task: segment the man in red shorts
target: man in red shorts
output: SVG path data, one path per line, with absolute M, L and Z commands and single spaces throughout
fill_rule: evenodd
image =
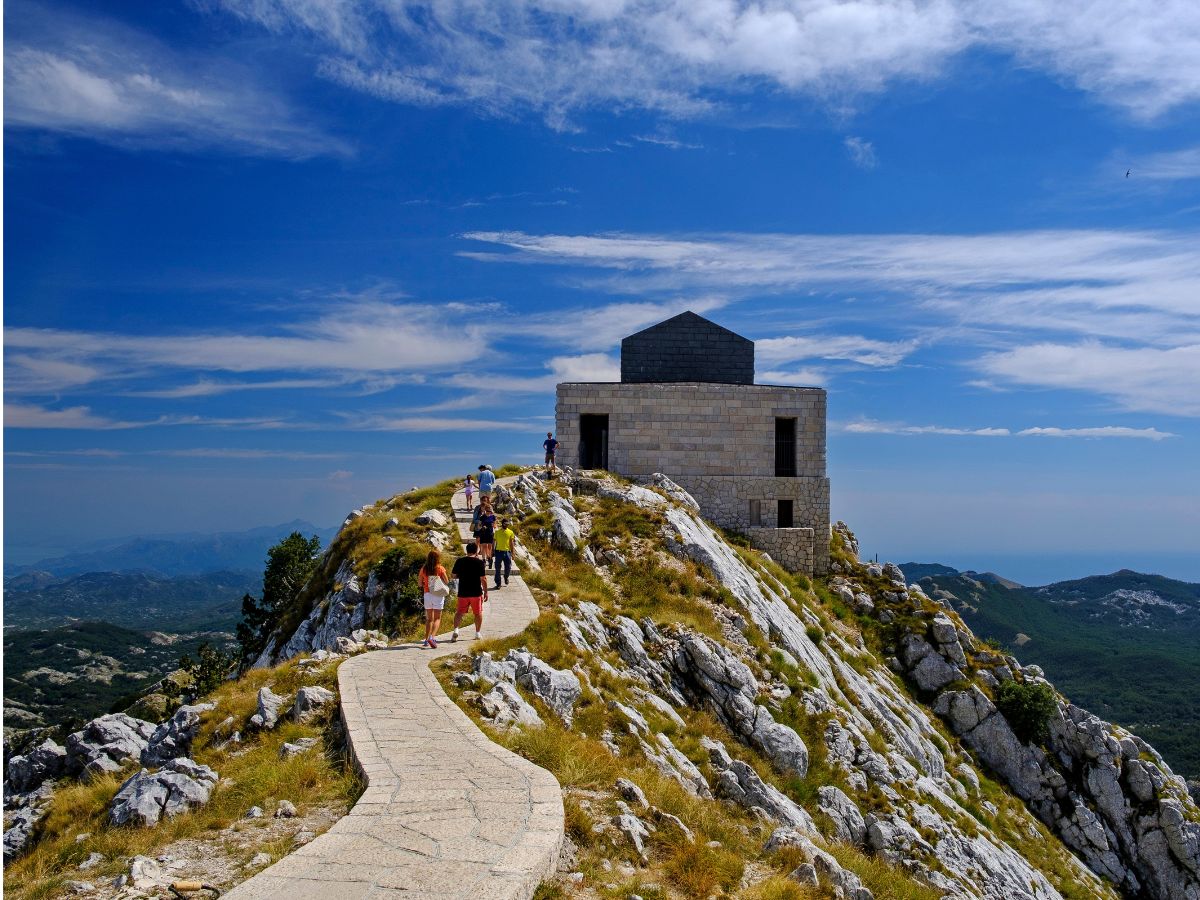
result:
M 458 580 L 458 597 L 453 631 L 449 641 L 454 642 L 459 639 L 459 626 L 464 615 L 468 610 L 474 614 L 475 638 L 480 639 L 483 620 L 483 603 L 488 600 L 488 584 L 485 564 L 478 556 L 479 546 L 473 541 L 466 545 L 467 555 L 458 559 L 452 568 L 452 577 Z

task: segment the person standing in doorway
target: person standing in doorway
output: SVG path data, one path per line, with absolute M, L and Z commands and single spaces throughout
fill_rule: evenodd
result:
M 479 468 L 480 474 L 478 480 L 481 499 L 490 499 L 493 490 L 495 486 L 496 476 L 489 467 L 482 464 Z
M 505 519 L 500 521 L 500 528 L 495 531 L 495 560 L 494 565 L 495 589 L 500 589 L 503 569 L 503 584 L 507 586 L 511 574 L 512 562 L 512 554 L 516 537 L 509 525 L 509 521 Z
M 555 470 L 555 460 L 558 443 L 552 432 L 547 432 L 546 439 L 543 443 L 545 454 L 545 463 L 547 471 L 553 473 Z
M 454 626 L 450 639 L 451 643 L 459 639 L 459 627 L 466 612 L 470 611 L 474 615 L 475 638 L 480 639 L 483 620 L 483 605 L 488 599 L 488 586 L 486 570 L 483 562 L 478 556 L 479 546 L 473 541 L 466 545 L 466 556 L 457 559 L 452 570 L 453 576 L 458 579 L 459 587 Z
M 420 587 L 423 593 L 425 616 L 425 638 L 421 647 L 436 649 L 438 645 L 436 638 L 440 628 L 440 623 L 445 600 L 449 593 L 449 586 L 446 570 L 440 563 L 440 556 L 438 550 L 430 550 L 419 574 Z

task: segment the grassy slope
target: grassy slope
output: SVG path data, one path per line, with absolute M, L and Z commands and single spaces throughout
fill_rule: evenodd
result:
M 243 817 L 251 805 L 273 810 L 281 798 L 291 800 L 302 813 L 311 806 L 330 806 L 344 813 L 362 790 L 340 753 L 337 737 L 327 721 L 301 725 L 288 720 L 269 733 L 251 734 L 244 730 L 246 719 L 255 711 L 257 690 L 268 683 L 279 694 L 293 694 L 300 686 L 318 684 L 336 691 L 335 665 L 316 672 L 303 673 L 292 663 L 273 669 L 252 671 L 237 681 L 224 683 L 209 699 L 217 702 L 217 709 L 205 714 L 192 754 L 198 762 L 211 766 L 221 777 L 208 804 L 151 828 L 109 826 L 106 807 L 124 779 L 135 771 L 65 786 L 56 792 L 40 840 L 29 854 L 4 867 L 4 896 L 18 900 L 60 896 L 65 881 L 84 877 L 76 867 L 94 851 L 108 859 L 85 875 L 91 881 L 127 872 L 132 855 L 156 856 L 175 841 L 203 837 L 231 847 L 230 852 L 247 860 L 261 849 L 276 858 L 286 852 L 292 841 L 235 849 L 231 831 L 266 827 L 267 820 L 244 821 Z M 246 741 L 218 750 L 214 744 L 216 726 L 231 715 Z M 321 739 L 319 749 L 285 760 L 278 758 L 281 743 L 309 736 Z M 75 836 L 86 833 L 91 835 L 79 843 Z
M 1200 777 L 1200 694 L 1194 688 L 1200 681 L 1200 629 L 1165 631 L 1115 626 L 1109 618 L 1090 618 L 1091 606 L 1054 604 L 1034 590 L 1009 590 L 994 584 L 972 583 L 958 576 L 933 576 L 922 583 L 928 593 L 931 585 L 966 601 L 953 604 L 968 625 L 982 638 L 996 640 L 1016 654 L 1024 664 L 1040 664 L 1056 687 L 1075 702 L 1106 719 L 1124 725 L 1152 743 L 1178 773 L 1190 778 Z M 1107 577 L 1071 582 L 1085 599 L 1093 599 L 1114 589 Z M 1018 632 L 1033 638 L 1019 647 L 1013 642 Z
M 587 886 L 614 900 L 635 893 L 649 900 L 670 897 L 705 898 L 717 894 L 759 898 L 825 897 L 784 879 L 799 861 L 790 852 L 761 853 L 769 828 L 730 803 L 696 800 L 649 765 L 608 701 L 615 699 L 640 708 L 654 731 L 664 733 L 704 771 L 708 757 L 698 741 L 702 735 L 716 737 L 766 779 L 815 812 L 816 787 L 841 781 L 824 759 L 823 718 L 807 716 L 797 702 L 786 703 L 779 718 L 800 732 L 811 752 L 810 770 L 805 779 L 784 778 L 704 711 L 680 710 L 687 724 L 683 729 L 637 702 L 626 683 L 602 673 L 593 657 L 580 653 L 563 639 L 556 613 L 586 599 L 613 613 L 652 620 L 661 627 L 679 623 L 722 639 L 712 608 L 734 602 L 696 566 L 642 551 L 658 537 L 661 515 L 612 501 L 576 497 L 577 509 L 591 513 L 594 525 L 588 541 L 619 547 L 631 565 L 614 573 L 614 584 L 607 584 L 590 566 L 538 540 L 535 531 L 549 523 L 546 513 L 526 518 L 518 532 L 542 562 L 543 572 L 527 576 L 544 614 L 519 636 L 473 648 L 502 654 L 512 647 L 526 646 L 556 668 L 584 667 L 590 679 L 569 731 L 542 707 L 545 728 L 492 733 L 495 739 L 554 773 L 564 788 L 568 833 L 581 849 L 580 870 Z M 591 828 L 616 812 L 613 782 L 622 775 L 641 786 L 653 804 L 683 820 L 698 836 L 695 845 L 685 842 L 663 827 L 652 837 L 651 864 L 628 875 L 603 869 L 605 859 L 615 864 L 631 856 L 626 845 L 595 834 Z M 978 809 L 978 819 L 1034 859 L 1067 897 L 1090 898 L 1091 892 L 1077 884 L 1067 852 L 1000 787 L 983 777 L 985 795 L 1000 807 L 997 815 Z M 883 900 L 931 900 L 941 893 L 914 880 L 906 872 L 846 845 L 829 848 Z M 811 591 L 807 580 L 764 565 L 754 552 L 740 549 L 748 563 L 783 582 L 821 616 L 828 631 L 838 631 L 852 641 L 861 623 L 822 590 Z M 437 664 L 444 686 L 486 730 L 490 728 L 453 682 L 453 673 L 469 668 L 467 659 L 451 657 Z M 748 637 L 759 650 L 759 658 L 796 691 L 803 687 L 806 673 L 785 669 L 767 653 L 768 643 L 751 627 Z M 622 753 L 614 758 L 599 739 L 605 730 L 615 735 Z M 562 884 L 546 885 L 544 898 L 571 892 Z M 746 874 L 751 885 L 738 887 Z M 609 663 L 620 663 L 610 650 Z

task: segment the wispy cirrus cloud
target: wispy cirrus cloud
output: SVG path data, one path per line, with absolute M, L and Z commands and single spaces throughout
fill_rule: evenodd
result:
M 870 170 L 878 167 L 878 159 L 872 143 L 860 137 L 854 136 L 849 136 L 844 139 L 843 144 L 851 161 L 860 168 Z
M 1177 436 L 1172 433 L 1153 428 L 1137 428 L 1125 426 L 1110 426 L 1067 428 L 1057 427 L 1031 427 L 1020 429 L 1001 427 L 959 427 L 935 425 L 915 425 L 866 419 L 837 424 L 832 428 L 842 434 L 899 435 L 928 435 L 996 438 L 1007 437 L 1034 437 L 1100 439 L 1109 438 L 1160 441 Z
M 73 406 L 56 409 L 30 404 L 6 402 L 4 408 L 4 427 L 16 429 L 89 430 L 98 431 L 121 430 L 162 426 L 195 426 L 225 428 L 274 429 L 288 426 L 283 420 L 267 417 L 238 418 L 191 415 L 160 416 L 150 420 L 125 420 L 94 412 L 89 406 Z
M 896 82 L 938 79 L 955 58 L 974 49 L 1010 57 L 1022 66 L 1042 70 L 1137 117 L 1151 118 L 1200 98 L 1200 14 L 1191 3 L 1169 2 L 1131 7 L 1120 0 L 1095 0 L 1085 16 L 1070 4 L 1033 4 L 1020 0 L 925 0 L 868 0 L 851 4 L 830 0 L 782 0 L 773 4 L 697 3 L 686 0 L 576 0 L 499 0 L 486 4 L 457 1 L 433 4 L 412 0 L 216 0 L 228 12 L 282 36 L 303 35 L 324 78 L 384 99 L 413 105 L 463 105 L 492 116 L 534 112 L 555 128 L 571 130 L 580 111 L 646 109 L 674 118 L 706 115 L 729 106 L 728 99 L 761 88 L 844 108 L 862 95 L 877 94 Z
M 1110 398 L 1122 408 L 1186 416 L 1200 416 L 1200 343 L 1168 348 L 1117 346 L 1096 341 L 1075 343 L 1041 343 L 984 354 L 978 364 L 987 375 L 1015 384 L 1093 392 Z
M 835 300 L 839 317 L 876 328 L 891 322 L 903 324 L 895 339 L 831 332 L 761 338 L 757 352 L 777 377 L 784 363 L 818 359 L 847 360 L 867 366 L 895 366 L 924 343 L 953 341 L 959 361 L 998 384 L 1081 390 L 1114 400 L 1122 409 L 1200 416 L 1194 389 L 1200 371 L 1195 349 L 1200 343 L 1200 234 L 1192 231 L 1045 230 L 974 235 L 901 234 L 865 235 L 756 234 L 670 235 L 659 234 L 533 235 L 521 232 L 474 232 L 465 237 L 504 249 L 464 254 L 481 261 L 568 266 L 593 274 L 587 285 L 616 294 L 717 296 L 720 304 L 767 295 L 787 298 L 787 305 L 771 323 L 777 333 L 812 320 L 811 312 L 827 313 Z
M 240 373 L 327 373 L 337 378 L 291 378 L 246 382 L 203 379 L 187 385 L 139 390 L 142 396 L 173 398 L 208 396 L 231 391 L 305 388 L 371 384 L 371 378 L 386 378 L 381 387 L 390 387 L 396 378 L 420 380 L 426 371 L 451 370 L 460 364 L 447 350 L 465 339 L 476 343 L 486 331 L 485 325 L 456 322 L 444 306 L 363 301 L 340 304 L 332 311 L 279 323 L 272 332 L 211 332 L 184 334 L 139 334 L 18 327 L 5 330 L 5 345 L 16 353 L 6 354 L 6 370 L 16 389 L 43 389 L 51 374 L 61 368 L 72 374 L 73 383 L 81 382 L 85 372 L 91 381 L 116 380 L 151 371 L 176 371 Z
M 202 149 L 244 155 L 260 155 L 301 159 L 323 155 L 348 155 L 351 146 L 304 119 L 282 95 L 265 86 L 254 71 L 232 57 L 212 57 L 175 50 L 148 34 L 110 19 L 26 2 L 9 3 L 5 55 L 5 128 L 27 129 L 93 139 L 121 146 L 191 150 Z

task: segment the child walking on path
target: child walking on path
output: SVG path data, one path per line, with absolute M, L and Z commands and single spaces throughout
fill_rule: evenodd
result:
M 440 563 L 440 556 L 437 550 L 430 550 L 420 572 L 420 584 L 424 599 L 425 620 L 425 637 L 421 648 L 438 648 L 436 637 L 440 629 L 440 623 L 445 600 L 449 593 L 449 588 L 446 570 Z
M 472 476 L 469 473 L 464 482 L 464 490 L 467 508 L 472 509 L 473 496 L 475 491 L 475 484 Z

